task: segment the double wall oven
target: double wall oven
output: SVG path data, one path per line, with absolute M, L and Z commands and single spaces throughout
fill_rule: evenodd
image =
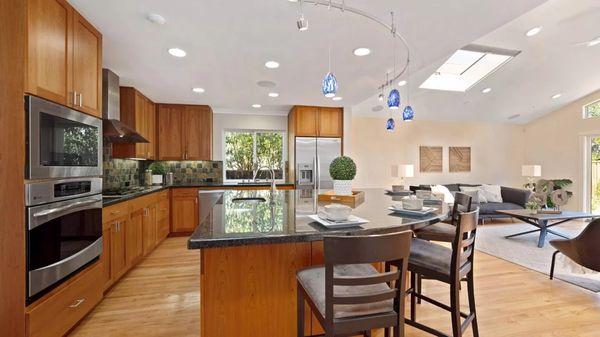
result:
M 28 131 L 26 153 L 27 158 L 25 192 L 26 213 L 27 299 L 29 303 L 67 279 L 79 270 L 98 259 L 102 251 L 102 120 L 45 100 L 32 96 L 26 96 L 25 100 Z

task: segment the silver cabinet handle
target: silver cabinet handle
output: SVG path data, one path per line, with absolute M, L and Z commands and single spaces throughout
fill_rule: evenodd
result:
M 73 304 L 69 305 L 69 308 L 76 308 L 80 306 L 81 304 L 85 302 L 85 298 L 81 299 L 78 299 L 73 302 Z
M 113 211 L 109 213 L 112 215 L 116 215 L 122 212 L 118 210 L 117 211 Z
M 77 102 L 77 97 L 78 95 L 76 91 L 73 91 L 73 106 L 77 106 L 78 105 Z
M 83 107 L 83 102 L 82 104 L 83 100 L 83 94 L 81 93 L 79 93 L 79 106 L 82 107 Z
M 48 215 L 56 213 L 74 208 L 83 206 L 93 204 L 98 202 L 98 200 L 93 200 L 89 201 L 82 201 L 78 202 L 68 205 L 51 209 L 38 212 L 33 215 L 35 217 L 39 217 Z

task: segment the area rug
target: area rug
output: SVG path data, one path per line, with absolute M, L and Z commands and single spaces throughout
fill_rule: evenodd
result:
M 544 248 L 537 248 L 539 233 L 532 233 L 508 239 L 504 236 L 535 229 L 526 223 L 513 223 L 507 222 L 499 224 L 491 224 L 478 227 L 476 249 L 483 252 L 544 274 L 549 275 L 552 256 L 555 250 L 552 246 L 548 244 L 548 240 L 560 238 L 549 234 Z M 557 257 L 554 277 L 600 294 L 600 274 L 584 268 L 576 264 L 565 256 L 559 253 Z M 581 232 L 588 223 L 578 221 L 574 221 L 564 225 L 560 225 L 554 228 L 569 236 L 574 237 Z

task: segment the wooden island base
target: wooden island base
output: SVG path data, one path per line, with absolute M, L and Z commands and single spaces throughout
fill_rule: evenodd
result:
M 296 273 L 299 269 L 323 263 L 323 241 L 308 242 L 209 248 L 201 249 L 201 275 L 200 279 L 201 303 L 201 337 L 248 337 L 263 336 L 296 337 Z M 315 317 L 311 316 L 307 305 L 306 313 L 305 330 L 318 334 L 321 328 Z

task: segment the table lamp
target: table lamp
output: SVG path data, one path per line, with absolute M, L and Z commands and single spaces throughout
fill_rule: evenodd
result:
M 403 164 L 399 165 L 393 165 L 392 168 L 392 176 L 394 177 L 398 177 L 400 178 L 400 182 L 399 187 L 400 185 L 402 190 L 405 190 L 404 182 L 404 178 L 407 178 L 414 177 L 414 165 L 410 164 Z
M 522 165 L 522 176 L 527 178 L 527 183 L 523 186 L 526 188 L 532 190 L 535 188 L 535 178 L 537 177 L 541 177 L 541 166 L 539 165 Z

